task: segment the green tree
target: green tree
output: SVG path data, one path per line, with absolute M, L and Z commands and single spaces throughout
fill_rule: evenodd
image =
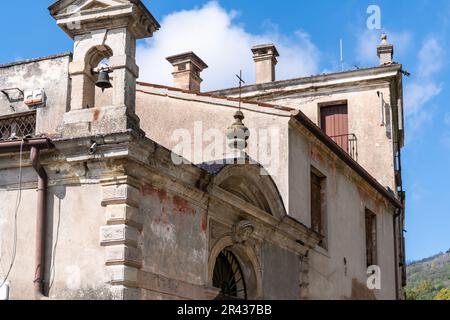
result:
M 418 285 L 414 288 L 410 289 L 406 291 L 406 299 L 409 300 L 427 300 L 427 296 L 432 288 L 432 282 L 428 280 L 424 280 Z
M 439 291 L 439 292 L 434 298 L 434 300 L 449 300 L 450 302 L 450 289 L 446 288 L 444 288 Z

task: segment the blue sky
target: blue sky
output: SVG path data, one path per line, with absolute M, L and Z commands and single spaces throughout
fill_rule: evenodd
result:
M 375 4 L 381 8 L 382 26 L 395 46 L 395 59 L 413 74 L 404 80 L 407 144 L 403 152 L 404 187 L 407 192 L 407 257 L 410 261 L 450 249 L 450 189 L 446 183 L 450 178 L 450 121 L 449 94 L 450 12 L 449 0 L 381 1 L 345 0 L 341 1 L 327 0 L 311 1 L 231 0 L 214 2 L 201 0 L 143 0 L 163 27 L 153 39 L 139 42 L 138 63 L 141 68 L 141 78 L 148 81 L 170 84 L 170 66 L 162 59 L 166 56 L 186 50 L 194 50 L 211 66 L 205 73 L 205 89 L 213 89 L 235 85 L 234 74 L 241 68 L 249 82 L 253 81 L 252 61 L 249 46 L 266 41 L 275 42 L 280 50 L 279 79 L 308 75 L 339 70 L 339 38 L 344 40 L 345 68 L 372 66 L 377 64 L 376 47 L 381 30 L 367 30 L 366 23 L 368 5 Z M 0 13 L 0 63 L 48 55 L 72 50 L 72 42 L 55 24 L 46 9 L 53 1 L 41 0 L 23 0 L 19 2 L 3 1 Z

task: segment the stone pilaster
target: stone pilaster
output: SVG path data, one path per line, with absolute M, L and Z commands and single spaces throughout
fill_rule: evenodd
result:
M 142 254 L 140 244 L 141 233 L 143 225 L 143 216 L 139 209 L 139 190 L 126 182 L 103 183 L 103 191 L 102 206 L 106 207 L 106 225 L 100 228 L 100 244 L 106 248 L 105 261 L 107 281 L 110 283 L 113 297 L 114 299 L 123 300 L 132 299 L 130 300 L 141 299 L 141 293 L 137 281 L 138 273 L 142 266 Z
M 300 299 L 304 300 L 308 299 L 309 293 L 309 257 L 305 255 L 300 257 Z

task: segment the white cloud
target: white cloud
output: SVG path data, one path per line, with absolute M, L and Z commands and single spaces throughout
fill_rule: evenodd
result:
M 405 110 L 406 116 L 417 114 L 426 103 L 436 96 L 439 95 L 442 90 L 442 85 L 438 85 L 430 81 L 426 82 L 419 81 L 406 85 L 405 104 Z
M 381 31 L 365 29 L 367 30 L 358 33 L 357 39 L 356 52 L 355 52 L 358 64 L 376 66 L 379 64 L 379 59 L 377 55 L 377 47 L 380 43 Z M 394 60 L 401 58 L 410 48 L 412 37 L 412 33 L 405 31 L 400 32 L 386 31 L 388 38 L 388 42 L 394 44 Z
M 413 116 L 421 112 L 426 104 L 441 93 L 443 85 L 437 82 L 433 77 L 441 71 L 443 67 L 443 62 L 444 52 L 437 38 L 430 36 L 422 43 L 422 46 L 417 56 L 418 63 L 416 69 L 416 75 L 413 74 L 414 80 L 406 86 L 405 101 L 405 112 L 407 116 Z
M 208 64 L 209 68 L 202 73 L 203 83 L 202 90 L 209 90 L 237 86 L 235 75 L 241 68 L 248 83 L 254 83 L 254 64 L 250 48 L 255 45 L 266 43 L 275 43 L 281 55 L 277 67 L 277 79 L 293 78 L 317 73 L 319 66 L 320 52 L 311 40 L 308 34 L 300 30 L 293 36 L 289 37 L 279 34 L 276 27 L 271 27 L 269 31 L 264 34 L 253 34 L 248 32 L 240 25 L 234 21 L 238 13 L 234 11 L 228 12 L 215 1 L 212 1 L 202 7 L 173 13 L 163 18 L 160 31 L 142 45 L 138 46 L 137 55 L 137 60 L 140 67 L 140 80 L 161 84 L 172 85 L 172 66 L 164 59 L 168 56 L 189 51 L 193 51 Z
M 444 53 L 437 38 L 429 35 L 423 42 L 417 55 L 417 64 L 414 68 L 412 78 L 406 81 L 405 90 L 405 112 L 411 131 L 417 131 L 426 122 L 430 120 L 431 116 L 431 110 L 426 110 L 425 107 L 431 100 L 442 92 L 443 85 L 435 80 L 434 76 L 441 71 L 443 64 Z M 380 42 L 380 31 L 372 30 L 366 30 L 358 35 L 356 50 L 356 56 L 359 64 L 377 66 L 379 62 L 376 52 L 376 48 Z M 388 38 L 388 42 L 394 44 L 394 61 L 402 62 L 402 56 L 411 51 L 413 34 L 408 31 L 396 32 L 390 31 L 386 31 Z
M 440 45 L 437 39 L 433 37 L 431 37 L 425 40 L 420 51 L 418 55 L 419 60 L 419 64 L 418 73 L 419 77 L 428 77 L 433 75 L 440 71 L 443 66 L 443 61 L 444 57 L 443 50 Z

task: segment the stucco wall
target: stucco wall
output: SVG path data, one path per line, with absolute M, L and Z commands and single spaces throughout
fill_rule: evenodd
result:
M 37 126 L 36 130 L 38 134 L 55 135 L 58 131 L 58 127 L 62 124 L 63 116 L 68 107 L 68 95 L 69 81 L 68 72 L 70 59 L 70 55 L 62 55 L 51 58 L 15 64 L 0 66 L 0 89 L 13 88 L 18 88 L 23 91 L 42 88 L 45 92 L 46 98 L 46 103 L 45 107 L 37 109 Z M 11 102 L 2 94 L 0 94 L 0 116 L 30 111 L 31 109 L 23 103 L 23 99 Z M 9 91 L 14 97 L 18 97 L 17 92 Z
M 274 245 L 268 242 L 264 242 L 262 248 L 263 286 L 264 299 L 273 300 L 297 300 L 300 296 L 300 257 L 294 253 Z
M 348 117 L 349 133 L 355 134 L 358 140 L 358 144 L 357 148 L 358 154 L 357 161 L 362 166 L 383 185 L 395 190 L 393 137 L 394 133 L 391 111 L 390 100 L 390 91 L 388 87 L 381 85 L 377 87 L 366 88 L 364 87 L 351 89 L 330 94 L 326 94 L 315 96 L 314 99 L 302 97 L 289 96 L 272 100 L 270 102 L 280 105 L 300 110 L 304 113 L 316 124 L 320 126 L 320 110 L 319 104 L 346 100 L 348 105 Z M 378 91 L 383 94 L 385 102 L 388 104 L 385 112 L 385 119 L 386 125 L 382 126 L 381 122 L 380 99 L 377 94 Z
M 50 285 L 49 298 L 60 299 L 107 299 L 111 297 L 104 272 L 105 257 L 104 248 L 99 245 L 99 229 L 104 223 L 104 208 L 100 207 L 101 191 L 99 185 L 69 185 L 50 187 L 47 198 L 48 206 L 47 234 L 45 276 L 46 286 Z M 10 299 L 34 299 L 33 291 L 36 214 L 36 191 L 32 184 L 28 183 L 32 189 L 27 188 L 22 191 L 22 199 L 19 206 L 17 224 L 17 255 L 9 278 L 10 294 Z M 18 190 L 7 190 L 2 183 L 0 190 L 0 235 L 1 277 L 6 275 L 12 256 L 14 225 L 14 214 Z M 33 176 L 32 171 L 27 170 L 26 176 Z
M 158 274 L 165 277 L 198 285 L 204 285 L 206 281 L 206 274 L 208 254 L 207 245 L 207 212 L 189 201 L 164 189 L 153 186 L 149 184 L 144 184 L 141 189 L 141 201 L 140 208 L 144 215 L 144 227 L 142 239 L 143 255 L 143 271 Z
M 136 111 L 141 121 L 141 128 L 145 131 L 148 138 L 171 150 L 182 140 L 176 134 L 173 138 L 172 133 L 183 132 L 179 129 L 186 130 L 191 138 L 191 148 L 180 155 L 196 164 L 213 160 L 222 159 L 227 155 L 223 154 L 216 155 L 207 153 L 195 152 L 203 147 L 204 151 L 211 143 L 211 137 L 204 136 L 203 144 L 198 142 L 209 129 L 214 129 L 223 138 L 223 148 L 226 153 L 226 129 L 235 122 L 233 117 L 237 109 L 237 103 L 221 99 L 215 99 L 207 97 L 198 98 L 192 94 L 174 93 L 176 97 L 170 97 L 156 89 L 157 95 L 144 93 L 139 91 L 137 97 Z M 262 137 L 267 137 L 268 153 L 273 144 L 273 159 L 269 157 L 269 161 L 261 163 L 275 181 L 285 204 L 288 204 L 288 178 L 287 169 L 288 139 L 287 124 L 290 118 L 290 113 L 272 108 L 266 108 L 255 105 L 244 104 L 243 112 L 245 116 L 244 123 L 250 130 L 248 153 L 251 158 L 257 160 L 262 160 L 258 147 Z M 271 139 L 271 129 L 277 138 L 278 149 Z
M 290 128 L 290 134 L 291 152 L 289 170 L 291 184 L 290 191 L 290 210 L 302 217 L 302 222 L 311 225 L 310 176 L 311 166 L 318 170 L 326 177 L 325 184 L 326 249 L 318 247 L 310 253 L 310 260 L 308 298 L 340 299 L 353 298 L 368 298 L 375 297 L 381 299 L 395 299 L 395 276 L 393 222 L 394 209 L 388 204 L 383 201 L 360 180 L 346 168 L 340 160 L 333 159 L 333 155 L 328 155 L 306 139 L 305 135 L 294 128 Z M 377 215 L 377 247 L 378 264 L 381 269 L 381 290 L 369 291 L 366 286 L 367 277 L 365 242 L 365 211 L 366 207 Z

